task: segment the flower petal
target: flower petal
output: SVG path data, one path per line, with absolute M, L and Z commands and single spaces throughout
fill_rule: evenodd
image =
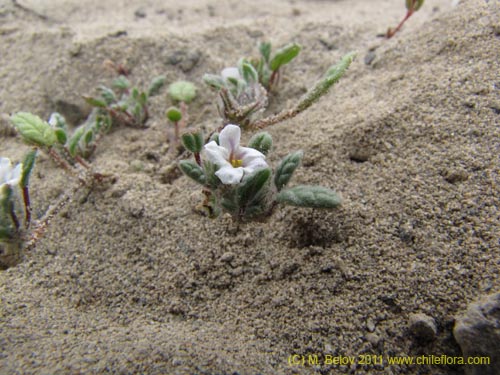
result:
M 240 168 L 233 168 L 232 166 L 229 166 L 221 168 L 215 172 L 215 175 L 220 179 L 223 184 L 238 184 L 240 183 L 244 173 L 244 168 L 238 167 Z
M 241 134 L 241 130 L 239 126 L 228 124 L 222 130 L 219 135 L 219 144 L 223 147 L 229 151 L 229 154 L 234 153 L 239 147 Z
M 237 158 L 242 160 L 243 161 L 243 165 L 245 165 L 251 162 L 252 160 L 257 158 L 265 160 L 265 155 L 255 149 L 246 147 L 238 147 L 234 154 Z
M 237 67 L 226 67 L 228 68 L 224 68 L 221 72 L 221 76 L 224 78 L 232 78 L 237 79 L 237 80 L 241 78 L 239 71 Z
M 209 161 L 220 167 L 229 166 L 232 164 L 228 161 L 229 157 L 229 151 L 223 147 L 219 146 L 214 140 L 204 146 L 204 154 Z
M 5 182 L 11 186 L 18 185 L 21 179 L 22 169 L 22 163 L 20 163 L 16 165 L 16 166 L 11 172 L 9 176 L 9 180 Z
M 10 178 L 11 170 L 12 167 L 10 159 L 2 157 L 0 157 L 0 184 L 6 183 Z

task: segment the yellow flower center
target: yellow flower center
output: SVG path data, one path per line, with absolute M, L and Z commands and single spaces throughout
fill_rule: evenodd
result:
M 236 168 L 240 167 L 244 164 L 243 163 L 242 159 L 235 159 L 231 158 L 230 162 L 233 167 Z

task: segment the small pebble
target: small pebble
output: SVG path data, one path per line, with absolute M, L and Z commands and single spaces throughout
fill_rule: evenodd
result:
M 430 341 L 434 340 L 437 334 L 437 328 L 435 320 L 431 317 L 420 313 L 415 314 L 411 314 L 409 318 L 409 323 L 410 331 L 419 339 L 426 341 Z

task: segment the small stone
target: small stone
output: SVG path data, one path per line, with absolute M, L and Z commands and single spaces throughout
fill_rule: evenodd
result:
M 375 51 L 370 51 L 365 55 L 364 59 L 364 63 L 367 65 L 371 65 L 374 60 L 375 60 L 376 56 L 376 55 Z
M 419 339 L 425 341 L 430 341 L 434 340 L 437 334 L 437 328 L 435 320 L 431 317 L 420 313 L 415 314 L 411 314 L 409 318 L 409 327 L 411 332 Z
M 370 319 L 367 319 L 366 323 L 366 327 L 369 332 L 374 332 L 375 330 L 375 325 L 373 321 L 369 318 Z
M 490 365 L 477 365 L 465 366 L 465 373 L 468 375 L 500 375 L 500 292 L 485 296 L 478 301 L 469 305 L 466 312 L 461 316 L 457 317 L 453 333 L 456 340 L 460 346 L 465 357 L 489 357 L 490 361 Z
M 173 65 L 178 65 L 183 72 L 187 73 L 193 69 L 198 63 L 201 57 L 201 52 L 194 50 L 195 51 L 178 50 L 171 53 L 168 57 L 167 55 L 166 64 Z
M 469 177 L 467 172 L 463 169 L 459 168 L 455 169 L 450 169 L 446 170 L 443 174 L 444 179 L 448 182 L 454 184 L 454 183 L 466 181 Z
M 146 12 L 142 9 L 138 9 L 134 12 L 134 16 L 137 18 L 145 18 L 147 16 Z
M 377 347 L 379 344 L 381 340 L 381 339 L 377 334 L 373 333 L 369 333 L 365 335 L 366 340 L 374 347 Z
M 231 252 L 226 252 L 220 257 L 220 261 L 223 262 L 229 263 L 230 262 L 235 258 L 235 254 Z

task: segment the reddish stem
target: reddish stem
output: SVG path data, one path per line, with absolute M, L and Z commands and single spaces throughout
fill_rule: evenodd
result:
M 409 19 L 414 12 L 414 10 L 413 5 L 407 12 L 405 16 L 395 29 L 389 29 L 386 36 L 388 39 L 395 35 L 401 28 L 405 22 Z
M 195 160 L 197 164 L 201 167 L 202 163 L 201 165 L 201 160 L 200 153 L 194 153 Z
M 25 213 L 26 227 L 29 227 L 31 219 L 31 209 L 30 202 L 29 191 L 28 186 L 24 186 L 26 187 L 23 187 L 23 198 L 25 206 Z

